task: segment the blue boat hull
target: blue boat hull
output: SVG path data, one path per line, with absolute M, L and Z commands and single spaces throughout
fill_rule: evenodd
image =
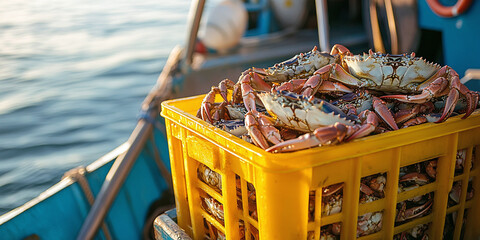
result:
M 153 146 L 157 146 L 160 157 L 168 169 L 169 167 L 168 149 L 163 130 L 156 128 L 154 132 L 155 143 L 149 140 L 139 156 L 113 204 L 107 216 L 105 221 L 113 239 L 141 239 L 144 235 L 153 234 L 145 231 L 153 226 L 153 217 L 148 214 L 158 215 L 162 212 L 152 211 L 154 205 L 167 208 L 173 206 L 173 196 L 155 161 Z M 37 236 L 41 239 L 75 239 L 90 209 L 90 205 L 78 183 L 68 178 L 65 178 L 33 200 L 22 206 L 0 217 L 0 235 L 2 239 L 23 239 L 30 236 Z M 116 157 L 127 150 L 129 144 L 125 143 L 110 153 L 87 167 L 86 178 L 94 195 L 98 193 Z M 97 235 L 97 239 L 106 239 L 101 229 Z

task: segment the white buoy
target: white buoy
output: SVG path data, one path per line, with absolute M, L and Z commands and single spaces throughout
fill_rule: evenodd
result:
M 199 37 L 205 46 L 218 51 L 223 52 L 235 46 L 240 40 L 244 34 L 247 26 L 248 15 L 244 5 L 241 1 L 229 0 L 222 1 L 211 10 L 199 33 Z
M 298 29 L 304 22 L 307 16 L 307 0 L 271 0 L 270 3 L 272 7 L 274 13 L 277 20 L 282 27 L 286 29 Z

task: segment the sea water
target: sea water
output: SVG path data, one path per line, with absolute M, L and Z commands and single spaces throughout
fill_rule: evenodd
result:
M 154 84 L 172 48 L 184 42 L 190 1 L 146 0 L 9 0 L 0 2 L 0 215 L 27 202 L 60 180 L 66 171 L 80 165 L 86 166 L 127 140 L 136 123 L 142 101 Z

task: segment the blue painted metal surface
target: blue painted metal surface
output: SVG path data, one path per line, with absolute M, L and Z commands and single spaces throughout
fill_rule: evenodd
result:
M 254 36 L 258 36 L 270 33 L 278 26 L 274 25 L 272 9 L 270 8 L 270 4 L 268 0 L 262 0 L 256 1 L 250 0 L 245 2 L 245 6 L 250 18 L 249 21 L 249 25 L 247 30 L 244 35 L 247 37 Z
M 436 15 L 429 7 L 425 0 L 419 0 L 418 4 L 419 24 L 421 28 L 426 29 L 440 31 L 442 32 L 443 50 L 445 65 L 449 65 L 459 73 L 460 77 L 464 76 L 466 70 L 471 68 L 476 69 L 480 69 L 480 62 L 479 58 L 480 54 L 480 1 L 473 1 L 470 7 L 465 13 L 453 18 L 444 18 Z M 465 84 L 471 89 L 480 89 L 480 84 L 476 81 L 472 81 Z M 453 6 L 458 0 L 442 0 L 441 3 L 446 6 Z
M 0 225 L 0 239 L 22 239 L 26 237 L 35 235 L 43 239 L 75 239 L 88 213 L 90 207 L 79 185 L 68 179 L 64 179 L 35 200 L 7 214 L 10 218 Z M 113 239 L 142 239 L 143 231 L 149 208 L 153 202 L 165 196 L 162 194 L 169 194 L 167 182 L 163 179 L 153 156 L 152 142 L 149 142 L 142 151 L 113 204 L 106 220 Z M 94 194 L 98 193 L 107 174 L 113 163 L 113 158 L 103 163 L 93 163 L 102 164 L 85 175 Z M 168 146 L 163 129 L 154 129 L 156 143 L 163 162 L 170 170 L 170 164 L 168 154 Z M 96 239 L 105 239 L 104 235 L 100 229 Z M 164 120 L 159 117 L 159 122 Z

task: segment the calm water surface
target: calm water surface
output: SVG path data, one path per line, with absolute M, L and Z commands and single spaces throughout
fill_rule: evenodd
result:
M 135 125 L 141 102 L 154 84 L 171 49 L 185 39 L 186 18 L 190 4 L 190 0 L 172 1 L 146 0 L 134 1 L 104 0 L 100 1 L 80 0 L 9 0 L 0 2 L 0 215 L 23 204 L 60 180 L 64 172 L 79 165 L 87 165 L 127 140 Z

